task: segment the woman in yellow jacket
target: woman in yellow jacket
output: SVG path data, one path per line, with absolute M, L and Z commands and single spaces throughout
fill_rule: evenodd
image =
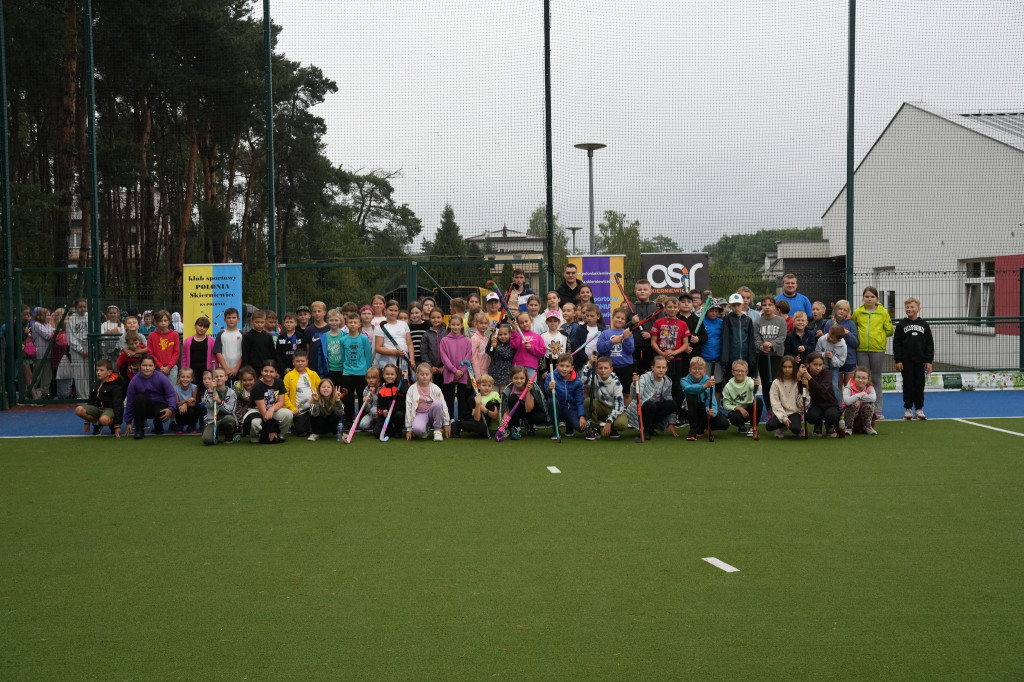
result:
M 871 370 L 872 385 L 876 387 L 877 398 L 875 406 L 875 419 L 882 419 L 883 392 L 882 387 L 882 371 L 886 348 L 887 339 L 893 335 L 894 329 L 891 318 L 887 310 L 878 305 L 879 297 L 878 290 L 872 286 L 866 286 L 862 294 L 863 304 L 852 312 L 851 318 L 857 326 L 860 343 L 857 351 L 859 364 L 866 366 Z

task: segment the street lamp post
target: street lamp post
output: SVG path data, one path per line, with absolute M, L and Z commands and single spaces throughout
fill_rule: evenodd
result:
M 582 228 L 578 226 L 573 226 L 575 227 L 570 227 L 566 228 L 572 233 L 572 250 L 575 255 L 577 253 L 576 248 L 576 233 L 582 229 Z
M 592 256 L 596 253 L 595 217 L 594 202 L 593 161 L 594 151 L 607 147 L 602 143 L 580 143 L 573 146 L 587 151 L 589 171 L 589 197 L 590 219 L 590 247 L 589 251 Z

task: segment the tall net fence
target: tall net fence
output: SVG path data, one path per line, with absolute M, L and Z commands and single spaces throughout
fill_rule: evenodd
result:
M 546 258 L 545 6 L 542 0 L 474 1 L 268 0 L 274 30 L 274 143 L 269 161 L 265 117 L 263 3 L 222 0 L 185 4 L 95 0 L 93 18 L 97 174 L 90 174 L 81 7 L 74 2 L 14 0 L 4 3 L 11 242 L 4 256 L 15 268 L 85 266 L 100 256 L 100 300 L 134 311 L 180 305 L 183 263 L 241 262 L 246 303 L 266 308 L 282 275 L 271 275 L 271 251 L 285 266 L 388 259 L 493 258 L 495 280 L 503 263 Z M 859 4 L 856 20 L 856 102 L 853 122 L 855 241 L 845 244 L 849 4 L 817 0 L 794 4 L 576 1 L 550 3 L 551 151 L 555 274 L 571 253 L 625 254 L 624 279 L 640 278 L 640 252 L 710 252 L 711 288 L 722 295 L 745 283 L 758 291 L 778 288 L 781 273 L 793 271 L 827 298 L 852 266 L 854 292 L 866 286 L 922 297 L 927 314 L 949 304 L 956 317 L 983 317 L 991 308 L 983 292 L 1002 283 L 1024 248 L 1024 8 L 1004 1 L 905 0 Z M 387 290 L 392 272 L 300 272 L 286 269 L 289 309 L 328 291 L 334 304 Z M 63 276 L 25 273 L 16 307 L 65 305 L 69 284 Z M 889 285 L 892 273 L 920 273 L 917 285 Z M 527 276 L 538 291 L 546 287 L 541 269 L 530 265 Z M 89 227 L 98 218 L 99 252 L 92 252 Z M 268 167 L 272 162 L 275 203 L 270 213 Z M 600 144 L 591 157 L 577 144 Z M 1002 364 L 1002 354 L 976 363 Z M 480 282 L 444 281 L 447 287 Z

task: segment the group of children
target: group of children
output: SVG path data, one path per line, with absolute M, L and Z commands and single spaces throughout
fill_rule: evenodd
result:
M 790 315 L 786 298 L 763 297 L 759 314 L 750 308 L 754 294 L 744 287 L 725 301 L 699 291 L 651 300 L 651 283 L 640 279 L 628 304 L 613 312 L 607 324 L 593 299 L 562 302 L 550 291 L 543 308 L 537 295 L 522 295 L 509 302 L 496 292 L 452 301 L 448 320 L 431 297 L 403 308 L 378 296 L 365 306 L 348 303 L 334 310 L 317 301 L 277 320 L 266 310 L 252 313 L 249 331 L 240 331 L 238 310 L 225 310 L 223 330 L 213 337 L 206 317 L 194 321 L 194 333 L 181 340 L 165 310 L 153 313 L 153 329 L 143 341 L 138 322 L 126 323 L 116 361 L 99 361 L 88 404 L 75 411 L 95 433 L 107 425 L 118 434 L 123 420 L 138 439 L 144 436 L 147 419 L 154 419 L 153 433 L 161 432 L 166 421 L 177 432 L 203 431 L 202 442 L 283 442 L 287 433 L 313 441 L 330 434 L 347 443 L 361 430 L 383 440 L 396 436 L 441 439 L 466 435 L 516 440 L 544 425 L 553 427 L 551 437 L 618 438 L 621 431 L 636 428 L 640 442 L 688 423 L 690 440 L 735 426 L 738 432 L 753 437 L 761 420 L 779 439 L 790 433 L 841 437 L 858 431 L 874 435 L 881 408 L 881 362 L 887 336 L 893 335 L 897 366 L 904 374 L 906 417 L 923 419 L 923 385 L 933 354 L 931 335 L 916 299 L 906 300 L 906 319 L 894 326 L 872 287 L 865 288 L 863 305 L 851 312 L 849 302 L 838 301 L 829 320 L 821 303 Z

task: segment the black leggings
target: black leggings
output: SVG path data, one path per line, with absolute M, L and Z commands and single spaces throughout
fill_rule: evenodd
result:
M 152 402 L 144 393 L 139 393 L 135 395 L 133 403 L 133 412 L 134 428 L 137 433 L 142 433 L 146 426 L 147 419 L 153 419 L 154 423 L 154 430 L 162 430 L 164 420 L 160 417 L 160 412 L 168 408 L 168 404 L 161 402 Z
M 691 430 L 691 435 L 701 434 L 707 429 L 710 421 L 711 430 L 725 430 L 729 427 L 729 422 L 726 416 L 719 410 L 715 416 L 709 420 L 707 413 L 707 406 L 699 400 L 696 396 L 688 395 L 686 401 L 686 408 Z
M 344 407 L 344 418 L 346 424 L 351 424 L 361 403 L 363 391 L 366 387 L 365 375 L 343 375 L 340 380 L 340 386 L 348 390 L 347 394 L 342 400 Z
M 467 385 L 452 381 L 454 382 L 442 384 L 442 392 L 448 411 L 450 420 L 462 420 L 468 418 L 474 406 L 474 403 L 471 392 Z M 460 414 L 456 414 L 454 404 L 457 398 L 458 404 Z
M 175 409 L 173 418 L 176 425 L 183 427 L 195 427 L 198 423 L 201 412 L 201 408 L 197 405 L 190 405 L 184 414 Z
M 808 408 L 807 415 L 807 424 L 819 427 L 823 422 L 826 427 L 831 429 L 837 427 L 839 420 L 839 414 L 838 407 L 831 405 L 824 407 L 812 405 Z
M 790 425 L 789 429 L 793 434 L 798 435 L 802 429 L 803 421 L 801 413 L 793 413 L 787 416 L 790 420 Z M 784 422 L 774 412 L 771 417 L 767 422 L 766 427 L 767 431 L 774 431 L 781 428 L 785 429 Z
M 779 376 L 781 365 L 782 357 L 773 355 L 769 356 L 763 355 L 758 355 L 758 370 L 762 391 L 763 401 L 770 411 L 774 412 L 771 405 L 770 395 L 770 389 L 773 379 Z
M 526 411 L 525 402 L 519 405 L 508 426 L 517 427 L 525 427 L 542 425 L 548 423 L 548 416 L 546 410 L 546 404 L 537 401 L 533 410 L 529 412 Z
M 644 436 L 649 437 L 652 433 L 656 424 L 660 424 L 665 418 L 677 413 L 678 407 L 675 401 L 671 399 L 656 401 L 652 400 L 642 403 L 641 407 L 644 429 Z

